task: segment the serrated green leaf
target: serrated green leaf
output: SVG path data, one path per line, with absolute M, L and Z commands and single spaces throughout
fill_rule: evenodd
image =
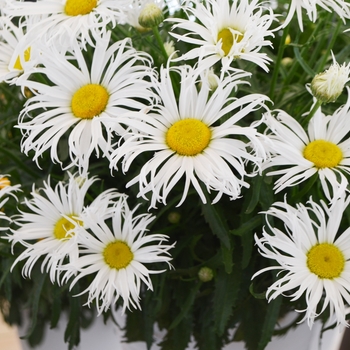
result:
M 244 236 L 244 235 L 247 231 L 250 232 L 256 228 L 256 227 L 261 226 L 262 222 L 262 217 L 259 215 L 252 218 L 251 218 L 242 224 L 238 229 L 230 230 L 230 234 L 231 233 L 234 235 L 240 236 Z
M 182 318 L 181 322 L 174 328 L 168 331 L 166 335 L 164 340 L 159 344 L 162 350 L 185 350 L 190 340 L 192 333 L 193 318 L 191 314 L 189 314 L 184 318 Z
M 80 322 L 81 302 L 81 298 L 75 295 L 79 294 L 79 286 L 80 285 L 76 284 L 71 291 L 70 302 L 69 317 L 67 325 L 65 330 L 64 337 L 65 342 L 68 342 L 68 349 L 71 350 L 77 345 L 79 344 L 80 340 Z
M 202 284 L 201 282 L 198 282 L 189 292 L 187 297 L 181 308 L 181 311 L 176 317 L 170 325 L 168 329 L 170 330 L 174 328 L 181 322 L 183 318 L 187 317 L 187 315 L 193 304 L 197 294 Z
M 222 244 L 221 246 L 222 260 L 223 263 L 225 268 L 225 272 L 228 274 L 231 274 L 233 266 L 233 250 L 228 248 Z
M 213 303 L 214 321 L 216 332 L 221 337 L 224 332 L 235 305 L 240 287 L 241 274 L 241 270 L 236 264 L 233 269 L 231 274 L 227 274 L 223 269 L 219 270 L 215 280 L 215 289 Z
M 206 221 L 210 227 L 212 231 L 219 239 L 224 245 L 229 250 L 231 246 L 229 235 L 229 231 L 224 215 L 220 211 L 220 207 L 217 205 L 213 205 L 209 203 L 202 203 L 202 212 Z
M 282 302 L 282 296 L 278 296 L 277 298 L 271 301 L 268 305 L 268 306 L 267 310 L 265 314 L 265 318 L 261 331 L 261 336 L 259 341 L 257 350 L 264 350 L 267 344 L 269 343 L 274 332 L 275 326 L 278 320 L 280 310 Z
M 30 312 L 31 319 L 31 323 L 30 327 L 25 335 L 21 338 L 25 339 L 29 338 L 32 334 L 35 328 L 37 323 L 39 306 L 39 302 L 44 284 L 47 275 L 45 274 L 36 274 L 38 277 L 35 282 L 34 285 L 30 300 L 29 301 L 29 305 L 31 313 Z
M 57 285 L 53 285 L 51 291 L 52 289 L 52 306 L 51 323 L 50 327 L 51 329 L 56 327 L 58 323 L 60 317 L 62 305 L 61 300 L 61 290 Z
M 250 189 L 251 196 L 250 201 L 245 212 L 247 214 L 249 214 L 253 212 L 253 211 L 256 207 L 259 201 L 260 193 L 261 186 L 263 181 L 263 176 L 257 176 L 253 178 L 252 183 Z

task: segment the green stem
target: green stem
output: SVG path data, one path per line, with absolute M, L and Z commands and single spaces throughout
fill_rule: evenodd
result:
M 165 49 L 164 44 L 159 32 L 158 27 L 156 27 L 156 26 L 152 28 L 153 32 L 160 49 L 165 60 L 166 62 L 168 59 L 168 55 Z
M 288 26 L 284 28 L 281 38 L 276 61 L 273 72 L 272 80 L 271 82 L 269 96 L 272 101 L 273 101 L 275 93 L 275 90 L 279 73 L 279 71 L 285 47 L 285 43 L 289 30 L 289 24 Z
M 332 33 L 331 39 L 328 46 L 326 50 L 327 54 L 324 54 L 322 59 L 317 68 L 316 72 L 319 72 L 324 70 L 324 67 L 327 61 L 329 54 L 331 51 L 338 36 L 341 26 L 342 23 L 340 19 L 339 19 L 336 27 L 334 31 L 334 33 Z
M 316 112 L 320 107 L 322 105 L 322 101 L 320 101 L 318 100 L 313 107 L 308 116 L 303 119 L 302 124 L 303 126 L 307 125 L 312 118 Z

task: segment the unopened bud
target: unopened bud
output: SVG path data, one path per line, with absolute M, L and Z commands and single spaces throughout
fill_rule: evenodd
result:
M 198 275 L 198 277 L 200 281 L 204 282 L 208 282 L 212 280 L 214 276 L 213 270 L 211 268 L 207 267 L 203 267 L 199 270 Z
M 345 85 L 348 80 L 349 82 L 350 64 L 346 65 L 344 64 L 340 66 L 335 60 L 333 55 L 333 64 L 325 71 L 316 75 L 313 79 L 311 83 L 311 90 L 313 95 L 320 101 L 324 103 L 335 102 L 336 100 L 342 92 Z
M 167 218 L 168 218 L 168 221 L 173 224 L 177 224 L 180 220 L 181 218 L 181 214 L 177 212 L 170 212 Z
M 140 13 L 138 20 L 139 23 L 142 27 L 147 28 L 157 27 L 160 23 L 162 23 L 164 19 L 164 17 L 161 7 L 160 9 L 157 5 L 153 3 L 149 3 L 144 7 Z

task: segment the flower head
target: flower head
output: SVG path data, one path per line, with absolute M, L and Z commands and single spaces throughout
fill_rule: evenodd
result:
M 17 26 L 5 16 L 0 16 L 0 83 L 4 81 L 8 83 L 13 83 L 17 78 L 23 72 L 32 68 L 34 64 L 34 60 L 36 49 L 36 45 L 35 43 L 31 45 L 26 36 L 26 31 L 31 25 L 31 21 L 26 19 L 22 19 Z
M 66 258 L 71 262 L 75 261 L 78 257 L 77 232 L 77 226 L 87 226 L 82 215 L 86 204 L 86 194 L 90 187 L 96 180 L 96 178 L 88 178 L 82 183 L 78 179 L 78 182 L 73 174 L 68 173 L 69 178 L 67 183 L 61 181 L 52 189 L 50 179 L 44 183 L 44 187 L 37 190 L 33 187 L 32 195 L 31 199 L 25 199 L 24 203 L 30 212 L 23 212 L 16 218 L 15 222 L 19 228 L 13 231 L 12 235 L 7 236 L 13 247 L 18 242 L 26 248 L 16 259 L 14 265 L 16 265 L 19 261 L 26 260 L 22 272 L 25 277 L 30 277 L 32 269 L 39 259 L 43 258 L 41 265 L 42 271 L 49 272 L 51 281 L 55 281 L 60 282 L 59 276 L 62 271 Z M 112 189 L 103 192 L 98 196 L 94 200 L 89 206 L 90 210 L 103 219 L 110 215 L 110 208 L 114 199 L 123 196 Z
M 347 326 L 345 302 L 349 305 L 350 299 L 350 251 L 349 228 L 343 232 L 339 232 L 339 227 L 344 210 L 349 205 L 350 197 L 345 200 L 344 196 L 335 203 L 331 211 L 322 201 L 322 207 L 310 199 L 307 206 L 300 204 L 295 208 L 284 202 L 276 202 L 266 213 L 266 217 L 268 228 L 263 230 L 262 237 L 254 236 L 261 255 L 278 263 L 258 271 L 253 277 L 270 270 L 278 270 L 277 279 L 267 290 L 267 297 L 270 301 L 280 295 L 291 297 L 292 302 L 305 296 L 307 305 L 305 310 L 296 310 L 306 313 L 302 321 L 306 319 L 311 329 L 316 317 L 330 307 L 330 321 L 335 316 L 337 323 Z M 285 230 L 281 231 L 277 226 L 277 220 L 282 220 Z M 269 221 L 269 217 L 274 217 L 274 224 Z
M 198 0 L 194 2 L 194 6 L 187 5 L 183 6 L 183 10 L 188 13 L 188 17 L 193 16 L 199 21 L 195 21 L 188 19 L 172 18 L 168 20 L 177 23 L 173 26 L 173 30 L 177 28 L 188 32 L 184 35 L 180 35 L 174 32 L 169 33 L 180 41 L 188 42 L 197 46 L 178 58 L 180 60 L 185 60 L 197 58 L 200 62 L 200 67 L 204 69 L 208 69 L 220 60 L 225 68 L 229 66 L 233 60 L 238 59 L 250 61 L 258 65 L 266 71 L 268 71 L 267 65 L 270 60 L 265 53 L 259 53 L 260 49 L 265 46 L 270 46 L 271 42 L 265 38 L 273 35 L 270 27 L 275 17 L 271 8 L 266 8 L 256 0 L 251 1 L 245 0 L 240 1 L 236 0 L 232 2 L 228 0 L 209 0 L 204 3 Z
M 350 63 L 346 64 L 339 65 L 336 61 L 334 56 L 332 53 L 333 60 L 333 64 L 325 71 L 316 75 L 313 79 L 311 83 L 311 90 L 314 96 L 320 101 L 324 103 L 335 102 L 336 100 L 342 92 L 346 83 L 350 80 Z
M 155 85 L 163 104 L 156 107 L 153 112 L 146 114 L 137 114 L 125 119 L 124 123 L 136 131 L 127 134 L 123 144 L 111 153 L 110 162 L 111 168 L 117 168 L 117 162 L 123 157 L 122 168 L 126 173 L 136 157 L 146 151 L 155 155 L 142 166 L 139 175 L 126 185 L 139 184 L 139 195 L 147 199 L 147 194 L 151 192 L 151 207 L 155 207 L 156 202 L 166 203 L 167 196 L 179 181 L 184 178 L 184 187 L 179 205 L 185 200 L 191 183 L 205 204 L 206 199 L 201 182 L 208 192 L 215 191 L 217 195 L 213 202 L 217 202 L 224 193 L 234 199 L 239 197 L 242 186 L 249 187 L 245 179 L 247 172 L 244 165 L 249 161 L 259 164 L 265 154 L 255 125 L 242 126 L 238 125 L 248 114 L 260 108 L 265 108 L 266 95 L 252 94 L 238 99 L 230 97 L 231 93 L 248 73 L 241 71 L 236 71 L 231 75 L 222 78 L 216 89 L 212 92 L 208 80 L 204 79 L 200 84 L 196 84 L 196 74 L 190 66 L 181 66 L 173 72 L 180 74 L 181 88 L 178 104 L 175 97 L 170 76 L 170 68 L 161 69 L 161 81 Z M 229 115 L 228 119 L 222 120 L 225 115 Z
M 15 194 L 15 192 L 20 190 L 20 185 L 12 185 L 9 178 L 9 175 L 0 175 L 0 220 L 5 220 L 9 222 L 13 221 L 12 220 L 6 213 L 6 209 L 5 205 L 8 200 L 9 200 L 10 196 L 17 200 L 17 198 Z M 4 231 L 8 229 L 8 225 L 4 226 L 0 225 L 0 231 Z
M 317 18 L 318 11 L 318 7 L 326 10 L 330 12 L 335 12 L 345 23 L 345 19 L 350 18 L 350 3 L 346 0 L 291 0 L 287 15 L 283 22 L 282 27 L 286 27 L 291 21 L 296 12 L 299 26 L 301 31 L 303 31 L 303 10 L 305 10 L 310 21 L 315 22 Z
M 151 274 L 160 273 L 165 270 L 149 270 L 145 264 L 166 263 L 170 266 L 169 262 L 171 258 L 168 251 L 175 246 L 166 244 L 168 237 L 160 234 L 147 234 L 147 226 L 155 218 L 148 214 L 135 215 L 136 208 L 130 211 L 126 201 L 122 199 L 115 204 L 110 227 L 106 220 L 102 220 L 93 215 L 86 215 L 84 221 L 89 228 L 78 227 L 80 251 L 80 256 L 72 265 L 73 269 L 77 268 L 79 272 L 72 282 L 71 289 L 77 281 L 86 276 L 93 275 L 94 277 L 88 288 L 80 294 L 88 293 L 88 305 L 95 300 L 99 314 L 106 310 L 120 298 L 123 300 L 123 312 L 131 307 L 140 308 L 139 300 L 142 281 L 152 291 Z
M 350 95 L 346 104 L 338 109 L 333 115 L 325 116 L 319 108 L 309 123 L 307 132 L 305 132 L 302 126 L 292 117 L 283 111 L 278 111 L 277 117 L 267 114 L 266 117 L 266 122 L 271 132 L 268 136 L 269 140 L 266 144 L 266 148 L 270 151 L 272 155 L 268 162 L 263 165 L 264 170 L 278 165 L 279 169 L 267 173 L 267 175 L 281 176 L 275 182 L 274 190 L 278 192 L 288 187 L 294 186 L 317 174 L 321 182 L 322 188 L 325 195 L 331 202 L 342 196 L 346 190 L 348 181 L 344 173 L 350 174 L 349 158 L 350 160 L 350 141 L 346 136 L 350 130 Z
M 35 82 L 35 73 L 30 79 L 25 74 L 17 82 L 33 90 L 35 95 L 28 100 L 20 115 L 18 126 L 23 132 L 22 150 L 26 155 L 31 150 L 36 151 L 33 158 L 37 163 L 43 152 L 49 149 L 52 161 L 61 163 L 58 151 L 58 144 L 63 135 L 69 133 L 68 144 L 71 163 L 67 167 L 76 165 L 82 174 L 86 174 L 88 169 L 90 156 L 94 151 L 98 157 L 101 149 L 103 156 L 110 152 L 113 137 L 125 131 L 118 121 L 119 116 L 131 110 L 137 111 L 143 109 L 152 101 L 154 94 L 151 90 L 151 83 L 144 78 L 154 75 L 154 71 L 150 67 L 151 61 L 148 55 L 136 51 L 131 45 L 129 39 L 116 42 L 109 47 L 110 32 L 97 41 L 90 69 L 77 43 L 72 54 L 68 55 L 61 54 L 52 48 L 43 49 L 41 56 L 41 62 L 44 68 L 38 68 L 33 72 L 43 74 L 54 84 L 50 85 Z
M 31 29 L 30 36 L 33 40 L 43 39 L 48 43 L 61 46 L 67 48 L 74 45 L 74 41 L 78 40 L 84 48 L 87 42 L 90 45 L 94 45 L 92 38 L 98 37 L 109 23 L 114 27 L 116 23 L 122 21 L 124 17 L 123 8 L 128 2 L 127 0 L 119 0 L 115 2 L 107 0 L 43 0 L 39 0 L 35 2 L 26 2 L 18 0 L 7 0 L 7 5 L 4 11 L 8 17 L 13 18 L 13 17 L 30 16 L 40 19 L 39 23 Z

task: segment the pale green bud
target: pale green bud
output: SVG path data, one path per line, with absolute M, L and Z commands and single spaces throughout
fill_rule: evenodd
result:
M 214 276 L 213 270 L 211 268 L 207 267 L 203 267 L 199 270 L 198 275 L 198 277 L 200 281 L 204 282 L 208 282 L 212 280 Z
M 161 8 L 159 8 L 156 4 L 152 3 L 148 3 L 141 11 L 138 20 L 139 23 L 142 27 L 147 28 L 157 27 L 159 24 L 163 22 L 164 18 L 164 16 Z

